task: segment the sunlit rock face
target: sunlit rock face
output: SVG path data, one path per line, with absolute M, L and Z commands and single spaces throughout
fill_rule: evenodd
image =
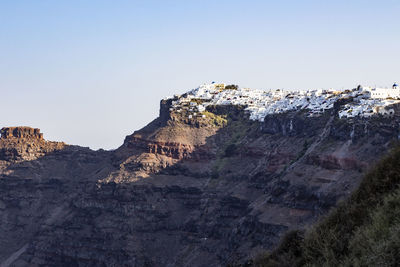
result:
M 300 110 L 268 115 L 261 121 L 249 120 L 249 113 L 243 105 L 208 105 L 201 115 L 189 117 L 187 111 L 176 111 L 171 100 L 162 100 L 160 116 L 148 125 L 126 137 L 121 147 L 112 151 L 93 151 L 89 149 L 45 140 L 39 130 L 27 127 L 3 128 L 0 141 L 0 251 L 0 265 L 5 266 L 224 266 L 228 264 L 242 263 L 263 251 L 274 248 L 283 234 L 292 229 L 306 228 L 336 204 L 338 200 L 349 195 L 358 184 L 364 172 L 386 152 L 398 138 L 400 121 L 396 105 L 394 116 L 378 116 L 367 118 L 339 118 L 338 114 L 347 101 L 339 102 L 316 117 Z
M 49 153 L 59 150 L 63 149 L 66 145 L 62 142 L 54 142 L 46 141 L 43 137 L 43 135 L 38 128 L 24 127 L 5 127 L 0 130 L 0 160 L 9 161 L 13 161 L 34 160 Z
M 5 127 L 0 130 L 0 138 L 3 139 L 17 138 L 30 139 L 34 139 L 43 140 L 43 135 L 38 128 L 25 127 L 21 126 L 23 127 Z

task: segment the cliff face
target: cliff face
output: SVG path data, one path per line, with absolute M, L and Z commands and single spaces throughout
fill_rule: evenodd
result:
M 34 160 L 51 152 L 65 148 L 65 144 L 61 142 L 50 142 L 43 139 L 43 135 L 38 128 L 22 127 L 5 127 L 0 130 L 0 159 L 7 161 L 15 161 Z
M 7 139 L 13 138 L 32 139 L 43 140 L 43 135 L 38 128 L 22 127 L 5 127 L 0 130 L 0 138 L 4 140 Z
M 205 117 L 189 118 L 169 110 L 170 101 L 162 101 L 159 117 L 144 128 L 127 137 L 121 147 L 114 151 L 97 151 L 45 141 L 35 129 L 27 138 L 24 130 L 14 135 L 12 129 L 2 132 L 1 146 L 8 151 L 15 145 L 18 149 L 16 156 L 5 153 L 0 154 L 2 166 L 0 177 L 0 236 L 0 262 L 5 266 L 123 266 L 211 266 L 242 262 L 264 250 L 273 248 L 286 231 L 308 226 L 357 186 L 363 173 L 388 150 L 399 134 L 400 117 L 360 119 L 338 119 L 337 107 L 327 111 L 318 117 L 308 117 L 299 111 L 267 116 L 263 123 L 249 121 L 242 107 L 224 106 L 209 106 Z M 32 143 L 31 136 L 35 136 L 35 151 L 27 153 L 20 145 L 26 148 Z

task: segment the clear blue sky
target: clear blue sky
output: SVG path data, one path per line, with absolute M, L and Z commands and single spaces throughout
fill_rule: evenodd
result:
M 41 128 L 47 139 L 96 148 L 112 149 L 121 145 L 125 136 L 142 127 L 158 115 L 159 100 L 165 96 L 183 92 L 205 82 L 216 80 L 262 89 L 272 88 L 303 89 L 352 87 L 359 83 L 370 85 L 389 86 L 395 81 L 400 81 L 400 1 L 396 0 L 283 1 L 226 0 L 170 1 L 71 1 L 27 1 L 0 0 L 0 93 L 1 105 L 0 126 L 26 125 Z

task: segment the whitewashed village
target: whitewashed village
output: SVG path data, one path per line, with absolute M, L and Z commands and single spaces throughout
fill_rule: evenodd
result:
M 365 87 L 360 85 L 354 89 L 338 91 L 334 90 L 321 90 L 295 91 L 279 89 L 273 90 L 259 90 L 247 88 L 242 88 L 236 85 L 227 85 L 223 83 L 218 83 L 212 82 L 200 86 L 182 95 L 177 95 L 164 99 L 172 99 L 172 106 L 169 111 L 178 112 L 184 112 L 189 119 L 206 116 L 205 112 L 207 105 L 241 105 L 245 106 L 251 120 L 264 121 L 265 116 L 270 114 L 283 113 L 289 111 L 304 110 L 309 117 L 313 117 L 318 116 L 326 110 L 333 108 L 335 102 L 341 99 L 353 99 L 349 103 L 344 105 L 338 113 L 340 118 L 367 117 L 379 115 L 388 116 L 394 115 L 394 109 L 389 107 L 400 102 L 400 88 L 396 82 L 391 88 L 379 88 Z

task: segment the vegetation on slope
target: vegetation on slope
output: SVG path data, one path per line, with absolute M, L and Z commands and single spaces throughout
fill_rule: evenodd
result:
M 226 115 L 218 115 L 208 111 L 204 111 L 199 114 L 204 115 L 205 115 L 207 120 L 208 125 L 211 125 L 217 127 L 225 127 L 228 121 L 226 117 L 228 116 Z
M 372 170 L 365 176 L 359 187 L 347 200 L 343 202 L 318 224 L 305 234 L 299 231 L 290 232 L 284 237 L 279 247 L 271 253 L 261 256 L 255 260 L 251 264 L 255 266 L 396 266 L 400 259 L 400 147 L 397 147 Z

